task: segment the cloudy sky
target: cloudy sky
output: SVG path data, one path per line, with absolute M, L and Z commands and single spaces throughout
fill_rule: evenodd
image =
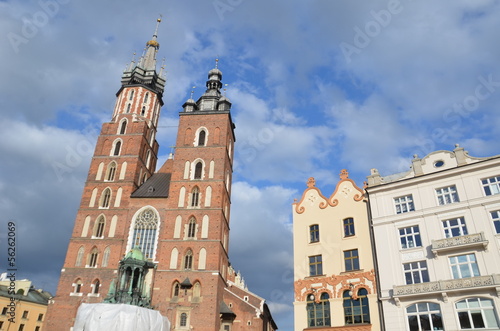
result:
M 159 30 L 159 59 L 164 58 L 168 78 L 158 136 L 162 161 L 175 143 L 179 110 L 195 85 L 195 99 L 203 93 L 206 75 L 218 58 L 231 102 L 237 137 L 233 194 L 230 256 L 235 269 L 241 270 L 250 290 L 267 299 L 281 331 L 293 329 L 291 202 L 300 197 L 308 177 L 313 176 L 325 195 L 332 194 L 340 169 L 347 168 L 360 187 L 373 167 L 385 175 L 407 170 L 414 154 L 422 157 L 433 150 L 452 150 L 457 142 L 473 156 L 499 155 L 500 121 L 498 106 L 500 102 L 500 3 L 492 0 L 415 1 L 409 0 L 358 1 L 212 0 L 162 1 L 0 0 L 0 228 L 0 268 L 5 270 L 6 256 L 5 234 L 7 221 L 13 220 L 17 223 L 18 277 L 32 279 L 36 285 L 54 293 L 100 125 L 110 119 L 122 71 L 135 52 L 140 54 L 153 32 L 158 14 L 164 18 Z

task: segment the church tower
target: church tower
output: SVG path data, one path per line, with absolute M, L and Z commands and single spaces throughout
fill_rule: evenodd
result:
M 264 299 L 248 291 L 241 277 L 230 266 L 228 252 L 232 176 L 235 135 L 230 111 L 231 103 L 222 93 L 222 73 L 217 66 L 208 73 L 205 92 L 196 102 L 192 97 L 185 102 L 180 113 L 175 152 L 156 172 L 158 145 L 155 139 L 165 83 L 162 73 L 156 70 L 158 20 L 153 38 L 147 42 L 145 52 L 138 62 L 132 61 L 123 73 L 111 121 L 103 124 L 92 160 L 56 294 L 49 307 L 45 326 L 46 330 L 70 330 L 74 323 L 77 310 L 81 303 L 124 303 L 156 310 L 169 319 L 173 330 L 273 330 L 277 329 Z
M 129 196 L 154 173 L 157 161 L 158 145 L 155 139 L 165 83 L 165 78 L 156 69 L 156 56 L 159 46 L 157 35 L 160 18 L 152 39 L 147 42 L 145 52 L 138 62 L 132 61 L 123 73 L 121 81 L 122 85 L 116 95 L 116 102 L 110 122 L 103 124 L 91 162 L 80 205 L 53 304 L 49 306 L 48 314 L 45 324 L 45 330 L 69 330 L 73 324 L 78 306 L 83 302 L 90 303 L 101 302 L 106 296 L 111 280 L 115 277 L 119 261 L 124 255 L 130 223 Z M 145 255 L 151 259 L 151 251 L 145 251 Z

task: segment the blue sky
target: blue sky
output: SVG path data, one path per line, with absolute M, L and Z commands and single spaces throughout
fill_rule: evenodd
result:
M 164 14 L 159 31 L 159 60 L 165 58 L 167 82 L 158 136 L 161 160 L 165 159 L 175 143 L 179 110 L 195 85 L 195 99 L 202 94 L 207 73 L 218 57 L 236 125 L 236 136 L 230 255 L 233 266 L 242 272 L 250 290 L 266 298 L 281 330 L 291 330 L 293 305 L 291 203 L 305 190 L 307 178 L 313 176 L 325 195 L 332 194 L 340 169 L 347 168 L 360 187 L 372 168 L 378 168 L 382 176 L 407 170 L 415 153 L 422 157 L 436 149 L 452 150 L 457 142 L 474 156 L 499 155 L 500 46 L 498 42 L 500 3 L 486 0 L 470 1 L 332 1 L 194 0 L 174 2 L 151 0 L 139 3 L 132 1 L 29 0 L 25 1 L 0 1 L 0 112 L 0 226 L 13 219 L 18 225 L 19 277 L 32 279 L 36 285 L 54 292 L 101 122 L 110 120 L 122 72 L 136 51 L 139 55 L 152 34 L 158 14 Z M 5 264 L 5 254 L 0 253 L 0 268 Z

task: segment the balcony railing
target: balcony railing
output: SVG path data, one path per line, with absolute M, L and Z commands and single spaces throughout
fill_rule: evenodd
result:
M 423 294 L 436 293 L 476 288 L 482 288 L 495 287 L 500 285 L 500 274 L 494 274 L 492 275 L 482 276 L 458 279 L 430 282 L 406 285 L 396 286 L 393 287 L 393 296 L 396 297 L 410 296 Z
M 448 238 L 437 240 L 432 240 L 432 245 L 431 249 L 433 253 L 437 256 L 439 253 L 451 250 L 454 250 L 462 248 L 468 248 L 478 246 L 480 246 L 486 249 L 488 242 L 483 232 L 467 235 Z

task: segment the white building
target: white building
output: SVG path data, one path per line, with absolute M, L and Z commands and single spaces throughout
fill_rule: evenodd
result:
M 366 190 L 369 200 L 378 268 L 379 290 L 386 330 L 429 330 L 500 329 L 499 311 L 500 301 L 500 156 L 480 158 L 470 157 L 465 150 L 457 145 L 453 151 L 440 151 L 434 152 L 421 159 L 414 157 L 410 171 L 381 178 L 376 169 L 372 170 Z

